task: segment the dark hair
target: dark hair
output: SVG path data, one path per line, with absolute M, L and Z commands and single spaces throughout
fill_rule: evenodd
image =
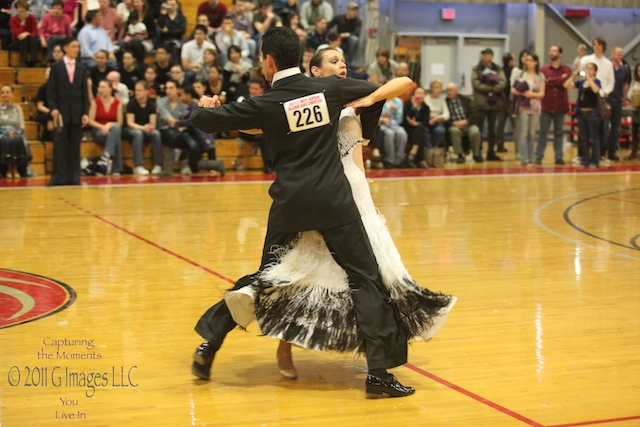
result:
M 242 53 L 242 51 L 240 47 L 236 45 L 230 45 L 227 52 L 227 57 L 230 58 L 232 52 Z
M 166 85 L 170 83 L 174 84 L 177 89 L 181 88 L 180 84 L 175 80 L 171 79 L 168 79 L 165 84 L 165 89 L 166 87 Z
M 504 54 L 502 58 L 503 63 L 503 67 L 506 67 L 510 61 L 514 59 L 513 54 L 510 52 L 508 52 Z
M 16 3 L 16 9 L 19 7 L 21 7 L 28 11 L 29 7 L 29 4 L 27 0 L 18 0 Z
M 312 72 L 311 74 L 311 70 L 314 66 L 320 68 L 322 64 L 323 56 L 324 58 L 324 53 L 328 51 L 333 51 L 338 52 L 336 48 L 330 47 L 329 47 L 318 50 L 311 59 L 309 65 L 309 69 L 308 71 L 311 77 L 314 77 Z
M 171 46 L 167 44 L 161 44 L 156 48 L 156 52 L 161 49 L 165 51 L 166 53 L 170 54 L 172 51 L 173 50 Z
M 63 45 L 63 46 L 67 46 L 73 42 L 76 41 L 77 43 L 77 38 L 75 37 L 68 37 L 64 40 Z
M 271 5 L 273 4 L 273 0 L 259 0 L 258 3 L 258 8 L 260 8 Z
M 606 51 L 607 44 L 604 38 L 600 37 L 596 37 L 593 42 L 598 44 L 602 46 L 603 46 L 603 52 Z
M 533 53 L 529 53 L 529 57 L 530 55 L 534 61 L 535 60 L 536 61 L 535 72 L 537 75 L 539 71 L 539 58 L 537 54 Z
M 523 55 L 527 54 L 531 54 L 530 53 L 527 49 L 523 49 L 519 54 L 518 61 L 519 67 L 522 71 L 524 69 L 524 65 L 522 61 L 522 59 Z
M 385 48 L 379 48 L 376 52 L 376 57 L 381 56 L 385 56 L 388 60 L 390 57 L 390 53 L 389 49 Z
M 327 39 L 330 42 L 340 39 L 340 35 L 339 34 L 335 32 L 332 32 L 328 34 Z
M 189 94 L 192 98 L 197 98 L 198 96 L 198 94 L 196 93 L 194 88 L 193 85 L 189 84 L 185 84 L 182 88 L 182 92 L 185 94 Z
M 52 7 L 57 6 L 64 7 L 64 4 L 62 0 L 53 0 L 51 8 Z
M 598 68 L 598 65 L 594 62 L 590 62 L 586 64 L 585 67 L 586 69 L 586 66 L 591 65 L 594 67 L 594 71 L 597 72 Z
M 85 22 L 90 23 L 91 23 L 98 14 L 100 12 L 97 10 L 89 10 L 85 16 Z
M 637 63 L 634 68 L 634 71 L 633 80 L 636 81 L 640 82 L 640 77 L 639 73 L 640 69 L 640 63 Z
M 139 12 L 135 9 L 131 11 L 128 18 L 128 22 L 134 21 L 139 21 L 140 19 Z
M 248 82 L 248 85 L 251 85 L 253 83 L 259 84 L 263 90 L 266 90 L 267 89 L 267 85 L 266 80 L 262 77 L 258 76 L 254 76 L 250 78 Z
M 560 45 L 554 44 L 553 44 L 549 47 L 553 47 L 554 46 L 558 48 L 559 53 L 563 54 L 561 53 L 563 53 L 563 49 Z
M 194 33 L 199 30 L 203 32 L 205 36 L 209 33 L 208 32 L 207 27 L 201 24 L 197 24 L 194 29 Z
M 297 34 L 289 28 L 285 27 L 274 27 L 265 32 L 262 39 L 261 51 L 264 57 L 269 55 L 274 59 L 275 65 L 278 70 L 282 70 L 298 66 L 300 62 L 301 52 L 300 40 Z
M 154 64 L 147 64 L 144 69 L 145 71 L 145 73 L 148 69 L 152 69 L 157 75 L 157 66 Z
M 148 82 L 145 80 L 137 80 L 134 86 L 142 85 L 145 90 L 148 90 L 149 88 Z

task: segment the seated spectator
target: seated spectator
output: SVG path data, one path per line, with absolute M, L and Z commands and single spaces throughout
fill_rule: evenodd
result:
M 121 147 L 123 120 L 123 105 L 118 99 L 113 96 L 111 84 L 106 80 L 101 80 L 98 85 L 98 96 L 94 98 L 91 102 L 89 110 L 89 125 L 92 131 L 93 140 L 101 144 L 105 144 L 105 151 L 112 163 L 112 167 L 111 172 L 115 175 L 119 175 L 123 170 Z
M 153 42 L 150 38 L 145 24 L 140 18 L 138 10 L 133 10 L 130 14 L 126 26 L 126 34 L 122 40 L 118 43 L 121 50 L 129 51 L 135 56 L 136 60 L 139 64 L 143 64 L 147 53 L 153 51 Z
M 398 66 L 396 70 L 396 77 L 410 77 L 410 68 L 407 62 L 402 61 L 398 63 Z M 414 91 L 418 83 L 412 82 L 408 89 L 402 94 L 398 97 L 406 103 L 413 95 Z
M 174 80 L 168 80 L 165 86 L 166 96 L 159 99 L 157 103 L 158 119 L 158 129 L 161 136 L 162 142 L 167 148 L 164 154 L 164 160 L 161 175 L 166 176 L 171 176 L 173 172 L 173 168 L 176 149 L 185 150 L 181 153 L 186 159 L 186 151 L 189 147 L 182 135 L 182 129 L 177 125 L 177 121 L 182 118 L 187 110 L 187 105 L 180 100 L 179 88 Z
M 369 77 L 369 81 L 376 84 L 382 85 L 395 76 L 398 67 L 398 63 L 390 58 L 390 53 L 388 49 L 384 48 L 379 48 L 376 53 L 376 60 L 370 64 L 367 70 Z
M 117 71 L 112 71 L 107 74 L 107 80 L 111 85 L 115 97 L 120 100 L 124 107 L 128 104 L 130 98 L 129 95 L 129 91 L 126 85 L 121 82 L 121 74 Z
M 211 28 L 212 26 L 215 30 L 221 26 L 222 20 L 228 13 L 228 10 L 226 5 L 218 0 L 208 0 L 201 3 L 198 7 L 197 12 L 197 16 L 204 14 L 207 15 Z
M 53 123 L 49 106 L 47 100 L 47 82 L 49 78 L 50 70 L 48 66 L 45 71 L 45 79 L 47 80 L 38 90 L 37 94 L 33 99 L 33 101 L 36 105 L 36 114 L 34 119 L 39 125 L 39 140 L 43 142 L 48 141 L 52 141 L 51 131 L 53 130 Z
M 64 55 L 64 51 L 62 46 L 60 45 L 55 45 L 52 50 L 52 58 L 49 62 L 51 63 L 59 61 L 63 59 Z
M 245 61 L 241 61 L 241 49 L 237 46 L 233 45 L 229 47 L 228 52 L 229 61 L 225 65 L 223 69 L 223 79 L 225 90 L 227 93 L 226 103 L 236 101 L 240 96 L 245 97 L 249 95 L 247 84 L 251 76 L 251 73 L 253 69 L 252 65 Z
M 0 39 L 1 43 L 0 48 L 4 50 L 8 50 L 10 46 L 11 42 L 11 38 L 12 34 L 11 29 L 9 22 L 11 17 L 11 6 L 12 0 L 0 0 Z
M 198 96 L 192 86 L 186 85 L 181 92 L 181 101 L 187 106 L 187 110 L 181 119 L 176 122 L 176 127 L 183 128 L 182 135 L 188 147 L 186 151 L 186 159 L 181 156 L 180 165 L 180 170 L 182 174 L 189 174 L 193 171 L 204 171 L 208 172 L 213 171 L 217 172 L 220 176 L 224 176 L 226 171 L 224 164 L 221 160 L 216 160 L 215 149 L 215 141 L 212 135 L 193 127 L 190 122 L 189 118 L 193 110 L 199 106 L 196 100 Z M 207 155 L 207 159 L 202 158 L 205 152 Z
M 160 37 L 160 43 L 171 43 L 176 47 L 180 47 L 182 44 L 182 39 L 186 31 L 187 21 L 177 1 L 178 0 L 166 0 L 162 7 L 161 13 L 158 19 L 158 25 Z
M 451 82 L 446 85 L 447 98 L 446 99 L 447 106 L 450 113 L 450 119 L 447 123 L 449 140 L 454 148 L 454 152 L 458 155 L 457 163 L 465 163 L 465 158 L 462 143 L 462 137 L 468 137 L 474 161 L 479 162 L 483 162 L 484 160 L 481 155 L 481 135 L 480 130 L 477 124 L 477 116 L 473 102 L 469 97 L 459 94 L 458 89 L 455 83 Z
M 103 50 L 99 50 L 95 55 L 95 66 L 89 68 L 88 78 L 91 89 L 89 93 L 90 99 L 96 96 L 98 91 L 98 85 L 100 81 L 107 79 L 107 75 L 112 71 L 114 71 L 114 69 L 107 65 L 108 53 Z
M 125 24 L 126 20 L 123 20 L 117 12 L 115 8 L 110 7 L 110 0 L 98 0 L 99 7 L 97 8 L 99 14 L 102 15 L 102 26 L 110 37 L 113 43 L 116 43 L 123 38 L 125 31 Z
M 206 81 L 200 80 L 196 80 L 193 84 L 192 86 L 194 91 L 197 96 L 194 98 L 198 99 L 207 94 L 208 87 L 207 86 Z
M 274 14 L 272 10 L 273 9 L 272 0 L 259 0 L 258 5 L 258 12 L 254 13 L 253 23 L 256 34 L 255 38 L 257 46 L 261 45 L 262 34 L 264 34 L 269 28 L 279 27 L 283 25 L 280 17 Z
M 430 112 L 429 126 L 428 128 L 430 135 L 431 147 L 428 146 L 428 156 L 427 161 L 430 166 L 442 166 L 444 161 L 444 139 L 446 132 L 445 123 L 449 121 L 450 115 L 445 99 L 441 96 L 443 83 L 438 78 L 430 82 L 430 91 L 428 95 L 425 99 L 425 103 L 429 106 Z M 433 151 L 429 151 L 432 147 Z
M 18 0 L 16 5 L 17 15 L 10 18 L 10 25 L 12 32 L 12 50 L 19 51 L 20 53 L 21 66 L 33 67 L 37 65 L 38 46 L 39 42 L 38 35 L 38 24 L 35 16 L 28 14 L 29 5 L 26 0 Z
M 156 128 L 157 119 L 156 102 L 148 97 L 148 87 L 146 81 L 142 80 L 135 83 L 134 98 L 130 100 L 126 108 L 126 126 L 122 136 L 131 142 L 133 150 L 134 164 L 133 172 L 137 175 L 148 175 L 149 171 L 144 168 L 143 145 L 144 141 L 151 141 L 152 145 L 153 158 L 154 166 L 152 170 L 152 174 L 159 174 L 162 170 L 163 158 L 160 132 Z
M 408 135 L 410 150 L 407 159 L 408 166 L 413 168 L 418 167 L 428 169 L 426 150 L 430 145 L 428 128 L 429 124 L 430 112 L 428 105 L 424 102 L 426 94 L 425 88 L 417 86 L 414 90 L 411 98 L 405 102 L 403 109 L 403 120 L 402 124 Z
M 144 78 L 148 85 L 149 89 L 149 97 L 157 101 L 158 98 L 165 96 L 164 92 L 157 81 L 157 69 L 155 65 L 151 64 L 147 64 L 144 70 Z
M 297 25 L 299 25 L 300 10 L 300 6 L 297 0 L 281 0 L 284 5 L 279 11 L 274 10 L 280 17 L 283 23 L 290 22 L 293 15 L 297 15 Z M 288 25 L 289 28 L 295 29 L 297 28 L 292 27 Z
M 328 24 L 328 29 L 330 30 L 335 26 L 340 37 L 341 43 L 341 47 L 345 54 L 345 58 L 348 64 L 353 64 L 355 59 L 359 44 L 359 39 L 362 26 L 362 22 L 358 15 L 358 3 L 354 2 L 350 2 L 347 6 L 346 13 L 342 15 L 335 16 Z
M 145 0 L 133 0 L 132 4 L 134 10 L 138 11 L 139 16 L 139 20 L 143 23 L 146 28 L 147 33 L 147 37 L 154 45 L 157 35 L 157 27 L 156 22 L 159 15 L 159 9 L 160 3 L 159 1 L 149 2 Z M 132 18 L 129 15 L 129 20 Z
M 328 36 L 327 25 L 328 22 L 326 18 L 322 16 L 320 16 L 316 19 L 314 28 L 308 32 L 306 39 L 306 46 L 317 50 L 319 46 L 324 45 L 324 44 L 328 45 L 329 41 L 327 37 Z
M 198 15 L 196 25 L 204 25 L 207 29 L 207 34 L 206 41 L 214 42 L 217 31 L 216 29 L 210 26 L 209 18 L 206 14 Z M 195 27 L 188 39 L 193 41 L 194 37 Z
M 128 19 L 130 13 L 133 9 L 133 5 L 132 0 L 122 0 L 124 1 L 118 3 L 116 7 L 116 11 L 120 17 L 122 21 L 122 22 L 126 22 Z
M 86 23 L 78 34 L 78 39 L 81 49 L 80 55 L 82 61 L 87 67 L 91 67 L 95 65 L 95 54 L 101 50 L 108 52 L 108 65 L 115 69 L 117 65 L 114 49 L 111 39 L 107 33 L 101 25 L 102 19 L 102 15 L 96 10 L 88 12 L 86 16 Z
M 171 67 L 170 75 L 170 79 L 176 81 L 178 85 L 178 86 L 182 87 L 184 85 L 189 83 L 191 79 L 187 79 L 187 77 L 182 68 L 181 65 L 177 64 Z
M 220 31 L 219 31 L 215 37 L 215 42 L 220 54 L 220 61 L 223 66 L 228 62 L 228 57 L 227 52 L 231 46 L 235 46 L 239 48 L 243 62 L 248 62 L 252 67 L 253 63 L 253 60 L 249 58 L 249 49 L 245 39 L 238 31 L 234 29 L 234 22 L 230 14 L 223 19 Z
M 207 49 L 216 49 L 212 42 L 206 41 L 207 33 L 206 27 L 202 25 L 196 25 L 194 32 L 194 39 L 185 43 L 182 48 L 181 55 L 181 59 L 182 69 L 186 72 L 190 72 L 193 77 L 191 79 L 195 78 L 195 75 L 203 65 L 204 61 L 204 51 Z
M 333 20 L 334 13 L 333 8 L 330 3 L 323 0 L 308 0 L 302 4 L 300 8 L 300 19 L 302 27 L 307 31 L 311 31 L 318 16 L 323 16 L 329 21 Z
M 262 134 L 250 134 L 239 132 L 239 136 L 241 143 L 251 142 L 254 144 L 253 151 L 255 154 L 259 148 L 263 162 L 263 173 L 272 173 L 272 165 L 268 146 Z M 249 97 L 260 96 L 267 90 L 267 84 L 263 77 L 252 77 L 249 81 Z
M 168 45 L 162 44 L 157 47 L 155 56 L 156 60 L 155 64 L 157 72 L 157 76 L 156 80 L 160 87 L 163 92 L 166 81 L 170 78 L 171 67 L 176 64 L 171 60 L 172 47 Z
M 400 125 L 403 119 L 403 108 L 402 101 L 397 97 L 386 102 L 382 110 L 380 121 L 380 130 L 383 136 L 384 152 L 385 153 L 383 162 L 386 168 L 402 167 L 404 163 L 405 152 L 408 136 L 404 128 Z
M 40 30 L 40 43 L 42 48 L 47 49 L 47 57 L 50 61 L 53 58 L 52 53 L 54 47 L 61 44 L 66 37 L 72 37 L 71 23 L 68 17 L 62 13 L 63 8 L 63 4 L 62 0 L 54 0 L 51 9 L 44 17 L 41 23 Z
M 247 13 L 245 0 L 233 0 L 233 12 L 231 15 L 234 23 L 234 27 L 246 40 L 249 50 L 249 57 L 251 58 L 255 57 L 257 53 L 256 48 L 256 42 L 254 38 L 255 34 L 255 30 L 251 16 Z
M 28 14 L 34 16 L 39 24 L 40 24 L 50 6 L 45 5 L 45 2 L 41 0 L 28 0 Z M 17 14 L 17 10 L 18 0 L 16 0 L 11 3 L 11 17 L 18 15 Z M 72 28 L 73 26 L 73 19 L 71 16 L 72 20 Z M 51 4 L 49 1 L 49 5 Z
M 13 102 L 13 87 L 9 84 L 3 84 L 0 89 L 0 98 L 1 102 L 0 107 L 2 114 L 0 114 L 0 179 L 9 176 L 13 178 L 17 173 L 21 177 L 29 176 L 28 164 L 30 157 L 26 139 L 24 133 L 24 118 L 22 108 Z
M 195 76 L 195 80 L 205 80 L 208 78 L 209 70 L 213 67 L 220 68 L 220 64 L 218 55 L 218 51 L 214 49 L 205 49 L 203 56 L 204 62 L 202 66 L 198 70 Z
M 293 13 L 289 15 L 288 16 L 286 20 L 283 19 L 284 25 L 285 26 L 297 32 L 300 30 L 305 34 L 305 40 L 306 38 L 306 32 L 302 27 L 300 24 L 300 17 L 299 13 Z
M 129 95 L 130 97 L 133 93 L 136 82 L 144 79 L 143 73 L 139 69 L 135 58 L 132 53 L 128 51 L 124 51 L 122 57 L 122 65 L 119 70 L 121 78 L 122 83 L 126 85 L 129 91 Z
M 313 57 L 315 54 L 315 49 L 309 47 L 305 47 L 302 54 L 300 67 L 302 72 L 308 77 L 310 77 L 311 76 L 310 71 L 310 62 Z
M 316 48 L 316 52 L 321 50 L 325 48 L 330 48 L 334 49 L 344 55 L 344 53 L 341 47 L 340 46 L 341 42 L 340 41 L 340 37 L 338 33 L 329 33 L 327 37 L 328 42 L 319 46 Z M 351 77 L 351 73 L 347 73 L 350 75 Z M 349 66 L 347 64 L 348 68 L 349 70 Z
M 631 152 L 630 155 L 625 158 L 625 160 L 634 160 L 638 158 L 639 135 L 640 125 L 640 64 L 637 63 L 634 68 L 632 79 L 632 83 L 629 86 L 627 97 L 630 101 L 633 109 L 632 118 Z
M 206 94 L 209 96 L 218 95 L 222 104 L 226 102 L 223 97 L 223 93 L 225 88 L 224 83 L 221 72 L 218 68 L 212 67 L 209 72 L 207 80 L 207 89 Z
M 76 34 L 79 20 L 80 3 L 76 0 L 63 0 L 63 13 L 70 19 L 72 31 Z M 85 18 L 86 24 L 92 20 Z

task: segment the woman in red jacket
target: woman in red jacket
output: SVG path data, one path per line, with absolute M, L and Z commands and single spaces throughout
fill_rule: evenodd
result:
M 16 5 L 17 15 L 10 18 L 10 25 L 12 33 L 12 50 L 16 50 L 20 52 L 21 58 L 21 66 L 33 67 L 37 64 L 38 44 L 39 40 L 37 36 L 38 30 L 36 17 L 27 13 L 29 5 L 26 0 L 18 0 Z

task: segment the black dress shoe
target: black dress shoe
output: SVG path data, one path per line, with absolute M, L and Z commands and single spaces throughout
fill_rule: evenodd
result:
M 496 155 L 494 154 L 488 154 L 486 158 L 487 161 L 501 161 L 502 159 Z
M 192 373 L 196 376 L 200 378 L 205 380 L 209 380 L 210 376 L 210 370 L 215 356 L 216 350 L 211 346 L 209 342 L 205 341 L 197 349 L 193 357 Z
M 366 397 L 372 399 L 390 397 L 404 397 L 415 393 L 415 389 L 412 387 L 407 387 L 400 384 L 396 378 L 392 374 L 388 380 L 384 380 L 371 374 L 368 374 L 366 382 Z

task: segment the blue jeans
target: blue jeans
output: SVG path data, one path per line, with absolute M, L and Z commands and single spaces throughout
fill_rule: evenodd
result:
M 581 111 L 578 115 L 579 134 L 580 152 L 582 164 L 584 166 L 591 164 L 599 165 L 600 155 L 600 150 L 598 126 L 599 120 L 595 113 L 592 109 L 591 111 Z M 588 150 L 591 145 L 591 152 Z
M 105 151 L 112 155 L 113 162 L 112 172 L 117 173 L 122 172 L 123 168 L 121 148 L 122 130 L 119 125 L 114 125 L 109 130 L 107 135 L 104 135 L 100 129 L 92 129 L 92 133 L 94 141 L 105 145 Z
M 517 141 L 518 155 L 522 163 L 525 164 L 532 163 L 534 154 L 534 140 L 538 134 L 539 122 L 539 116 L 534 114 L 524 114 L 522 113 L 517 115 L 516 119 L 517 123 Z
M 540 118 L 540 132 L 535 156 L 537 160 L 542 160 L 547 144 L 550 125 L 553 123 L 554 136 L 553 143 L 555 156 L 555 160 L 563 160 L 563 128 L 565 113 L 566 112 L 554 113 L 542 111 Z
M 436 148 L 443 147 L 444 138 L 446 133 L 446 129 L 442 123 L 439 123 L 433 127 L 429 127 L 428 130 L 430 138 L 427 139 L 427 148 Z
M 151 133 L 147 133 L 142 130 L 136 129 L 126 128 L 124 133 L 125 139 L 130 139 L 133 148 L 134 166 L 144 166 L 143 147 L 143 143 L 146 141 L 151 141 L 154 165 L 163 165 L 163 159 L 164 161 L 162 150 L 161 137 L 159 131 L 155 130 Z

